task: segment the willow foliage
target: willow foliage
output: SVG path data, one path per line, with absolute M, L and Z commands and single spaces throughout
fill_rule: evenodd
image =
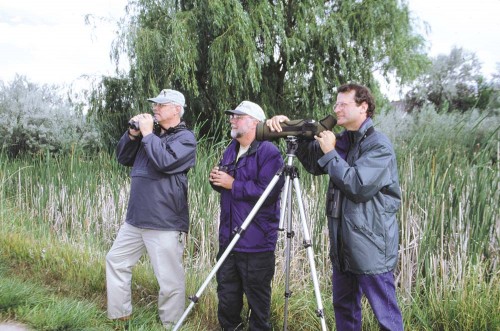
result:
M 121 21 L 121 32 L 113 47 L 114 58 L 118 60 L 125 53 L 131 63 L 130 79 L 134 81 L 138 101 L 154 95 L 162 88 L 171 87 L 183 91 L 187 97 L 189 119 L 220 117 L 224 110 L 234 106 L 244 99 L 249 99 L 261 104 L 269 116 L 282 112 L 291 116 L 317 116 L 326 112 L 336 85 L 350 81 L 359 81 L 378 91 L 374 75 L 376 71 L 386 77 L 393 76 L 401 82 L 413 79 L 427 59 L 422 50 L 423 39 L 413 31 L 406 1 L 390 0 L 342 0 L 330 1 L 308 0 L 243 0 L 130 0 L 127 9 L 127 16 Z

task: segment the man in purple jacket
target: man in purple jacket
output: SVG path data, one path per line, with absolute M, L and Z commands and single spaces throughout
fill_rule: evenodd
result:
M 280 210 L 280 192 L 284 180 L 281 178 L 271 192 L 217 272 L 218 314 L 219 323 L 224 331 L 243 330 L 243 322 L 240 315 L 243 305 L 243 294 L 246 295 L 250 311 L 249 330 L 271 330 L 270 316 L 271 282 L 274 274 L 275 262 L 274 252 L 276 244 Z M 269 141 L 255 141 L 257 123 L 265 120 L 265 114 L 260 106 L 250 101 L 243 101 L 236 109 L 226 111 L 230 118 L 232 141 L 223 154 L 222 160 L 210 173 L 210 184 L 221 195 L 220 202 L 221 209 L 219 235 L 219 257 L 221 256 L 277 172 L 283 167 L 283 160 L 277 147 Z

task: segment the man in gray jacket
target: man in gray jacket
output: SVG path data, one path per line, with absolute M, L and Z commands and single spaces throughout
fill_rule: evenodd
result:
M 381 133 L 374 130 L 371 118 L 375 110 L 374 98 L 367 87 L 356 84 L 347 84 L 337 88 L 338 95 L 334 110 L 337 117 L 337 123 L 346 129 L 337 138 L 332 131 L 323 131 L 311 141 L 301 141 L 296 155 L 308 172 L 316 175 L 328 174 L 330 178 L 327 194 L 327 212 L 330 240 L 330 255 L 333 266 L 332 286 L 336 325 L 338 330 L 361 330 L 361 294 L 366 296 L 379 323 L 381 330 L 403 330 L 403 323 L 401 313 L 397 303 L 393 272 L 397 262 L 398 248 L 398 228 L 396 213 L 399 208 L 401 197 L 395 153 L 389 139 Z M 271 130 L 281 131 L 281 122 L 288 120 L 287 116 L 279 115 L 268 120 L 267 124 Z
M 125 320 L 129 319 L 132 312 L 131 293 L 132 268 L 146 250 L 149 255 L 154 272 L 159 284 L 158 305 L 160 319 L 165 326 L 174 325 L 181 316 L 185 306 L 185 279 L 182 259 L 185 237 L 189 227 L 187 192 L 188 187 L 187 172 L 195 165 L 196 138 L 181 119 L 183 115 L 185 100 L 183 95 L 178 91 L 165 89 L 155 98 L 147 99 L 153 106 L 154 117 L 150 114 L 140 114 L 133 117 L 130 122 L 134 124 L 121 138 L 116 149 L 118 161 L 123 165 L 132 167 L 130 195 L 125 222 L 121 227 L 112 247 L 106 257 L 106 275 L 109 318 Z

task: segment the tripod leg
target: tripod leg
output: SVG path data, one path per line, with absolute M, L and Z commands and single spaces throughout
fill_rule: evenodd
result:
M 271 181 L 242 224 L 226 249 L 219 259 L 214 267 L 200 288 L 194 296 L 188 298 L 192 301 L 189 306 L 188 306 L 179 320 L 176 324 L 173 330 L 177 331 L 180 327 L 187 316 L 199 299 L 201 295 L 209 283 L 220 267 L 232 250 L 243 233 L 251 222 L 253 218 L 260 208 L 263 203 L 274 187 L 278 181 L 282 172 L 281 168 L 276 174 Z
M 291 184 L 290 175 L 286 173 L 285 178 L 284 187 L 283 187 L 281 199 L 282 203 L 282 207 L 280 210 L 280 220 L 278 229 L 279 231 L 283 231 L 285 227 L 284 228 L 285 214 L 286 210 L 287 210 L 285 201 L 288 201 L 289 191 L 291 191 L 291 189 L 290 182 Z
M 287 174 L 287 180 L 284 185 L 290 190 L 287 190 L 287 194 L 282 201 L 285 207 L 281 209 L 287 211 L 286 217 L 287 221 L 286 228 L 287 229 L 286 236 L 285 261 L 285 292 L 284 319 L 283 330 L 287 330 L 288 311 L 289 299 L 292 294 L 290 290 L 290 270 L 291 252 L 292 238 L 294 237 L 294 233 L 292 227 L 292 192 L 291 185 L 289 185 L 291 182 L 290 176 Z
M 304 242 L 304 247 L 306 248 L 308 256 L 314 288 L 317 304 L 317 316 L 320 318 L 323 331 L 327 330 L 326 325 L 324 313 L 319 286 L 316 270 L 314 258 L 314 254 L 312 246 L 312 243 L 307 225 L 301 193 L 299 180 L 296 176 L 293 180 L 294 189 L 297 196 L 298 203 L 303 232 Z

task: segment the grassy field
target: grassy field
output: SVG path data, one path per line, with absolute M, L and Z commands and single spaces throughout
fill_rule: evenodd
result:
M 485 118 L 475 113 L 448 115 L 425 111 L 417 116 L 380 115 L 376 120 L 378 129 L 388 134 L 396 146 L 403 197 L 400 213 L 400 259 L 396 272 L 399 298 L 407 330 L 500 330 L 500 287 L 499 262 L 500 214 L 499 121 L 498 117 Z M 47 155 L 11 160 L 0 154 L 0 319 L 24 322 L 37 330 L 117 330 L 125 326 L 107 320 L 105 314 L 105 285 L 104 258 L 124 217 L 129 187 L 128 171 L 107 154 L 85 155 L 75 152 L 69 155 L 55 157 Z M 211 190 L 207 178 L 209 171 L 219 158 L 226 142 L 215 144 L 203 140 L 199 145 L 197 166 L 190 174 L 190 202 L 191 226 L 185 258 L 188 295 L 196 293 L 215 263 L 217 249 L 218 195 Z M 308 176 L 297 162 L 305 207 L 314 244 L 315 259 L 327 324 L 330 329 L 334 329 L 328 249 L 328 238 L 323 208 L 327 178 Z M 291 284 L 292 296 L 289 300 L 288 330 L 320 330 L 320 324 L 315 314 L 316 304 L 306 252 L 301 245 L 301 227 L 297 222 L 292 253 Z M 134 318 L 128 330 L 161 330 L 156 311 L 157 283 L 146 257 L 134 269 L 133 282 Z M 217 330 L 215 283 L 213 279 L 188 317 L 182 330 Z M 285 285 L 284 274 L 284 233 L 278 241 L 276 273 L 273 283 L 272 320 L 276 330 L 282 329 Z M 379 329 L 364 301 L 364 330 Z

